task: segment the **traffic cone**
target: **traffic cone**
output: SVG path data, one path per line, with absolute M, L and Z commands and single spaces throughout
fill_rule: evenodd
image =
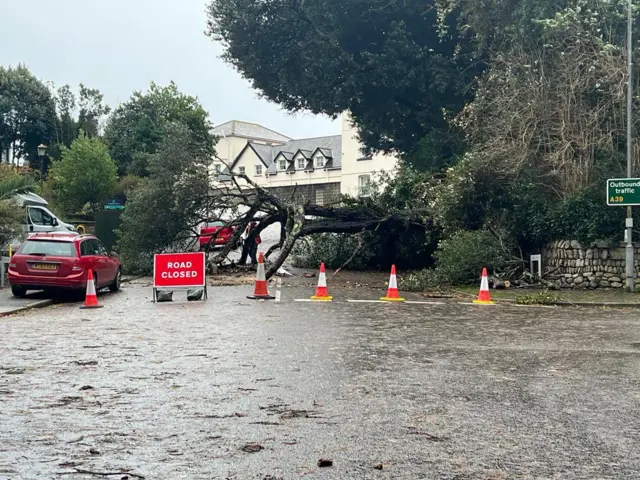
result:
M 491 300 L 490 295 L 486 268 L 483 267 L 482 274 L 480 290 L 477 299 L 473 300 L 473 303 L 480 304 L 492 304 L 496 303 Z
M 84 305 L 80 309 L 86 309 L 101 308 L 104 306 L 98 304 L 94 281 L 92 272 L 89 268 L 88 273 L 85 300 Z
M 392 265 L 391 272 L 387 294 L 386 296 L 380 299 L 384 301 L 397 302 L 403 302 L 406 300 L 400 297 L 399 294 L 397 284 L 396 269 L 395 265 Z
M 327 284 L 326 280 L 325 265 L 323 261 L 320 266 L 320 271 L 318 279 L 318 283 L 315 295 L 311 296 L 311 300 L 316 301 L 332 301 L 333 297 L 328 295 Z
M 276 297 L 269 295 L 265 272 L 264 260 L 264 256 L 262 252 L 259 255 L 256 279 L 254 293 L 252 296 L 247 296 L 247 298 L 252 299 L 273 299 Z

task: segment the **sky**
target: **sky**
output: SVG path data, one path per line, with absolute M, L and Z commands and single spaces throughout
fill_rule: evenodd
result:
M 302 138 L 338 134 L 340 129 L 339 120 L 333 121 L 327 117 L 308 114 L 291 115 L 277 105 L 260 98 L 257 92 L 230 66 L 221 60 L 222 47 L 205 35 L 207 0 L 0 0 L 0 11 L 3 19 L 0 23 L 0 65 L 11 67 L 23 62 L 40 80 L 53 82 L 57 86 L 68 84 L 76 88 L 81 83 L 90 88 L 98 88 L 104 95 L 106 103 L 113 106 L 127 100 L 133 91 L 146 89 L 151 81 L 164 86 L 173 79 L 182 92 L 198 97 L 215 125 L 231 120 L 240 120 L 258 123 L 293 138 Z

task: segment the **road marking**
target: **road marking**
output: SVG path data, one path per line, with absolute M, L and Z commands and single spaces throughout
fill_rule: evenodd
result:
M 281 295 L 282 279 L 280 278 L 278 278 L 276 282 L 277 289 L 275 293 L 275 302 L 280 302 L 281 300 Z
M 464 305 L 483 306 L 493 306 L 497 305 L 497 303 L 491 304 L 481 304 L 469 302 L 456 302 L 460 305 Z
M 347 302 L 354 303 L 390 303 L 380 300 L 358 300 L 348 299 Z
M 313 300 L 309 299 L 294 299 L 294 302 L 310 302 Z
M 437 305 L 442 305 L 446 302 L 428 301 L 407 301 L 404 303 L 411 304 L 418 304 Z

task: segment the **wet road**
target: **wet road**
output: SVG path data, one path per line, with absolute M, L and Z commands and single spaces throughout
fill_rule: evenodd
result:
M 292 303 L 309 292 L 283 289 L 281 303 L 253 303 L 245 298 L 247 287 L 212 288 L 208 302 L 151 305 L 151 289 L 129 284 L 121 294 L 101 296 L 102 310 L 79 310 L 76 305 L 61 305 L 0 320 L 0 479 L 93 479 L 97 476 L 77 474 L 77 469 L 108 473 L 126 471 L 152 479 L 390 479 L 637 478 L 640 474 L 640 317 L 637 310 L 616 311 L 459 305 L 397 305 L 353 303 Z M 317 468 L 319 458 L 333 459 L 333 467 Z M 375 298 L 375 292 L 364 292 L 363 297 Z

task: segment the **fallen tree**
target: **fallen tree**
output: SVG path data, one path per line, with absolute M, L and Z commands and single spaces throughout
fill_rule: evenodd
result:
M 349 233 L 354 234 L 377 229 L 384 224 L 395 223 L 400 225 L 417 224 L 428 228 L 432 225 L 425 209 L 399 210 L 389 210 L 369 199 L 357 199 L 344 198 L 335 204 L 324 206 L 314 205 L 297 200 L 295 194 L 286 199 L 278 197 L 258 185 L 245 175 L 234 175 L 231 181 L 234 187 L 227 187 L 228 191 L 218 193 L 227 198 L 232 197 L 243 202 L 250 210 L 236 218 L 230 223 L 237 227 L 235 235 L 216 256 L 212 262 L 219 263 L 224 261 L 242 233 L 258 213 L 262 213 L 257 226 L 249 235 L 244 243 L 240 263 L 245 264 L 249 251 L 249 246 L 264 229 L 276 223 L 281 225 L 279 242 L 268 249 L 265 256 L 268 260 L 274 252 L 279 251 L 277 257 L 269 264 L 266 274 L 268 279 L 281 267 L 291 252 L 297 240 L 306 236 L 323 233 Z M 248 184 L 243 190 L 236 179 L 241 179 Z
M 402 226 L 418 225 L 427 229 L 432 225 L 425 208 L 407 208 L 407 204 L 397 204 L 379 197 L 354 199 L 342 198 L 335 204 L 323 206 L 312 205 L 295 192 L 287 198 L 280 198 L 242 174 L 229 174 L 224 182 L 211 183 L 209 176 L 210 155 L 180 124 L 170 128 L 158 152 L 149 158 L 150 176 L 141 181 L 130 197 L 123 215 L 119 243 L 121 257 L 125 266 L 131 273 L 148 274 L 152 271 L 153 254 L 193 250 L 198 244 L 200 225 L 218 221 L 235 228 L 235 232 L 220 251 L 210 257 L 209 266 L 215 272 L 238 244 L 249 223 L 257 221 L 257 226 L 245 240 L 239 264 L 246 264 L 250 246 L 264 229 L 275 224 L 280 224 L 280 240 L 265 253 L 269 263 L 266 277 L 271 277 L 286 260 L 298 240 L 306 236 L 324 233 L 345 233 L 357 234 L 390 225 Z

